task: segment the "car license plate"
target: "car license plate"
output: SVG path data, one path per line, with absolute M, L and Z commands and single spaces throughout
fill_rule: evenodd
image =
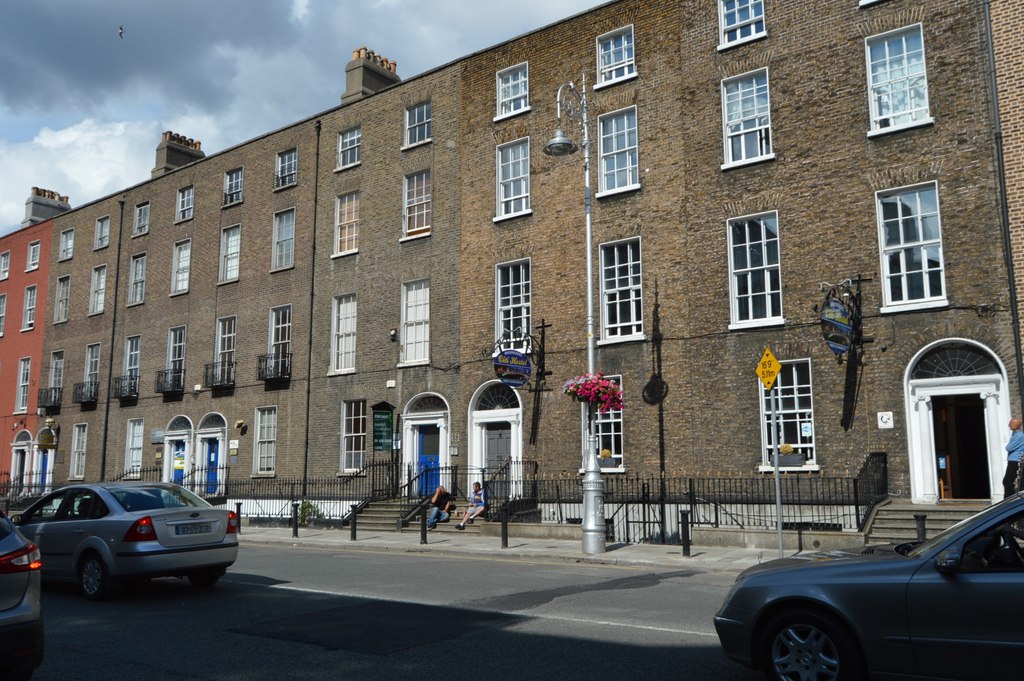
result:
M 194 524 L 179 525 L 175 526 L 175 535 L 191 535 L 209 533 L 211 532 L 211 523 L 192 523 Z

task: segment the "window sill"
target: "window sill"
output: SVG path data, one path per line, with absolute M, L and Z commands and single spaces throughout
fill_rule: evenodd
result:
M 148 227 L 147 229 L 135 232 L 134 230 L 129 237 L 134 238 L 148 234 Z
M 503 215 L 494 217 L 492 220 L 493 223 L 497 223 L 502 222 L 513 219 L 530 215 L 533 213 L 532 208 L 520 212 Z
M 638 77 L 638 73 L 635 69 L 632 73 L 618 78 L 597 83 L 592 86 L 592 90 L 596 91 L 607 87 L 637 79 Z
M 432 231 L 428 231 L 419 234 L 403 236 L 399 238 L 399 243 L 402 243 L 419 240 L 430 237 L 432 235 Z
M 344 477 L 348 478 L 357 477 L 366 477 L 367 474 L 359 475 L 361 469 L 344 469 L 336 473 L 336 477 Z
M 497 122 L 509 119 L 517 116 L 523 114 L 528 113 L 532 108 L 528 105 L 525 107 L 512 112 L 497 115 L 493 118 L 493 122 Z
M 879 137 L 921 127 L 930 126 L 934 124 L 934 119 L 929 116 L 928 118 L 899 126 L 880 128 L 870 130 L 866 135 L 870 138 Z
M 127 308 L 137 307 L 144 304 L 144 300 L 142 301 L 137 301 L 125 303 Z
M 431 144 L 433 140 L 429 138 L 424 140 L 410 144 L 406 144 L 400 147 L 400 151 L 405 151 L 409 150 L 426 145 Z
M 336 167 L 333 171 L 335 173 L 339 173 L 343 171 L 355 168 L 361 166 L 361 161 L 357 161 L 359 162 L 352 163 L 344 166 L 340 166 Z
M 859 0 L 859 6 L 864 7 L 879 3 L 884 0 Z
M 948 307 L 948 301 L 945 299 L 928 301 L 913 302 L 898 304 L 892 304 L 884 306 L 879 309 L 879 314 L 888 314 L 931 309 Z
M 191 215 L 190 217 L 178 218 L 174 220 L 173 224 L 176 225 L 191 221 L 193 218 Z
M 342 252 L 337 252 L 332 254 L 331 257 L 333 259 L 343 258 L 344 257 L 356 255 L 359 253 L 359 248 L 351 250 Z
M 807 473 L 814 472 L 818 472 L 821 470 L 819 464 L 809 463 L 802 466 L 780 466 L 779 468 L 780 472 L 803 472 Z M 762 464 L 758 466 L 758 472 L 763 473 L 774 473 L 774 466 Z
M 729 324 L 728 329 L 731 331 L 736 331 L 752 329 L 758 329 L 770 327 L 779 327 L 785 325 L 785 318 L 771 318 L 742 322 L 734 322 Z
M 73 259 L 73 256 L 65 256 L 58 258 L 58 262 L 66 262 Z
M 595 194 L 595 198 L 600 199 L 608 198 L 617 195 L 635 192 L 641 190 L 641 185 L 637 183 L 635 184 L 613 189 L 601 191 Z
M 297 181 L 293 181 L 293 182 L 279 186 L 275 187 L 273 191 L 276 193 L 277 192 L 292 188 L 297 186 Z
M 21 333 L 25 333 L 28 332 L 33 331 L 35 327 L 34 326 L 30 326 L 28 327 L 22 327 L 20 330 Z M 91 313 L 89 316 L 93 316 Z M 97 313 L 92 313 L 95 314 L 99 314 Z
M 401 362 L 397 363 L 396 368 L 405 368 L 425 366 L 429 366 L 429 360 L 418 360 L 414 361 L 406 362 Z
M 107 249 L 109 244 L 104 244 L 102 245 L 94 245 L 92 250 L 95 252 L 96 251 Z
M 716 49 L 720 53 L 741 45 L 752 43 L 768 37 L 767 31 L 725 43 L 720 43 Z
M 169 295 L 169 297 L 175 297 L 187 294 L 189 292 L 188 289 L 184 289 L 186 290 L 176 291 L 172 291 Z
M 230 284 L 239 283 L 239 278 L 237 277 L 235 278 L 225 280 L 221 280 L 217 282 L 217 286 L 221 286 Z
M 39 269 L 37 264 L 35 267 L 30 267 L 25 270 L 26 273 L 35 271 Z
M 252 478 L 276 478 L 276 472 L 258 472 L 251 475 Z
M 753 165 L 775 160 L 776 156 L 774 152 L 766 155 L 750 159 L 746 159 L 741 161 L 736 161 L 722 164 L 721 169 L 723 171 L 730 170 L 736 168 Z
M 227 204 L 222 204 L 221 209 L 225 209 L 240 205 L 244 202 L 241 199 Z
M 637 342 L 646 341 L 648 337 L 643 333 L 639 333 L 623 336 L 617 336 L 609 338 L 602 338 L 596 341 L 596 345 L 601 346 L 611 345 L 632 342 Z
M 357 371 L 353 368 L 346 368 L 348 369 L 335 370 L 329 371 L 327 375 L 330 376 L 335 376 L 354 375 Z
M 270 269 L 270 273 L 272 274 L 287 271 L 294 269 L 294 264 L 290 264 Z

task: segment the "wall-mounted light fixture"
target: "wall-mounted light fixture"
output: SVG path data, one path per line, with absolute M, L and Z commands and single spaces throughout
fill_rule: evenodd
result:
M 195 384 L 193 388 L 193 395 L 198 395 L 201 393 L 202 389 L 202 385 L 200 384 Z
M 391 328 L 389 332 L 390 339 L 393 343 L 394 342 L 398 340 L 398 329 L 396 328 Z

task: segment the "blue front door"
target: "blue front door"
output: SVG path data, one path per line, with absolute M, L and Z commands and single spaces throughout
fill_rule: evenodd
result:
M 180 485 L 183 481 L 185 470 L 185 440 L 177 440 L 171 442 L 172 454 L 172 464 L 173 468 L 172 477 L 173 482 Z
M 207 445 L 207 452 L 206 465 L 207 469 L 206 478 L 206 494 L 214 494 L 217 492 L 218 480 L 218 461 L 219 441 L 216 439 L 209 439 L 205 441 Z
M 439 455 L 440 431 L 438 425 L 420 425 L 418 429 L 418 452 L 419 492 L 420 496 L 431 495 L 440 483 Z

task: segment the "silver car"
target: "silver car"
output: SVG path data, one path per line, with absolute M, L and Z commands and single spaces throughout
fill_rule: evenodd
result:
M 168 483 L 124 483 L 81 484 L 65 487 L 43 497 L 13 519 L 23 533 L 40 547 L 43 560 L 43 577 L 77 582 L 88 599 L 100 599 L 109 595 L 116 584 L 125 580 L 167 576 L 186 577 L 196 586 L 213 585 L 236 560 L 238 547 L 238 520 L 234 512 L 216 508 L 182 487 Z
M 26 539 L 0 510 L 0 671 L 1 678 L 20 681 L 30 679 L 34 670 L 41 664 L 44 650 L 43 623 L 40 595 L 40 553 L 37 546 Z
M 794 681 L 844 681 L 870 679 L 989 681 L 1024 677 L 1024 492 L 992 506 L 924 543 L 883 546 L 863 546 L 849 550 L 812 553 L 768 562 L 741 572 L 713 621 L 725 655 L 749 667 L 761 669 L 767 678 Z

